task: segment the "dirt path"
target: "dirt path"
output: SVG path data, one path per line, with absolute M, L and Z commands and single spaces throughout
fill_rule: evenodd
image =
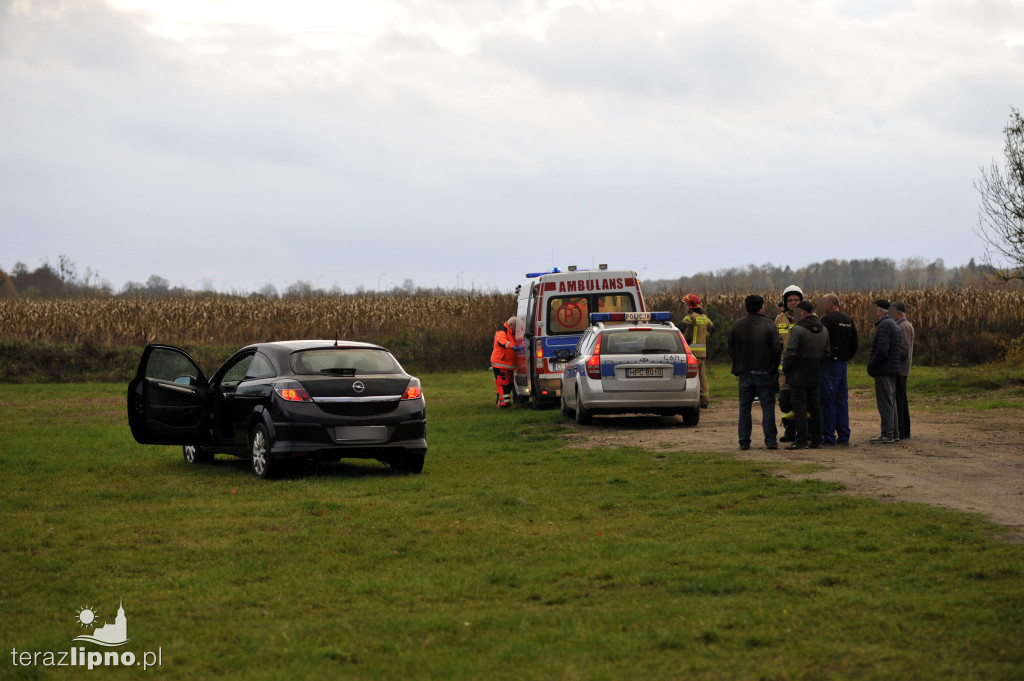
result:
M 760 409 L 755 404 L 753 441 L 750 451 L 739 451 L 736 427 L 738 405 L 733 401 L 713 401 L 696 428 L 684 428 L 677 418 L 621 416 L 595 419 L 595 425 L 579 428 L 580 435 L 590 442 L 604 446 L 636 445 L 660 452 L 675 450 L 734 451 L 737 458 L 761 461 L 823 464 L 829 469 L 809 474 L 794 474 L 782 468 L 779 472 L 795 479 L 808 478 L 845 483 L 848 492 L 881 500 L 925 503 L 984 515 L 995 523 L 1007 526 L 1006 540 L 1024 542 L 1024 420 L 1017 409 L 947 411 L 911 409 L 912 437 L 895 445 L 872 445 L 867 441 L 879 433 L 879 419 L 870 390 L 851 393 L 851 447 L 767 451 L 760 436 Z

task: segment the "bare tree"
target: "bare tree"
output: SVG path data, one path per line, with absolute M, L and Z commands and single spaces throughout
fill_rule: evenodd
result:
M 987 244 L 984 261 L 1002 281 L 1024 278 L 1024 120 L 1017 109 L 1011 108 L 1010 121 L 1004 129 L 1006 166 L 1001 169 L 994 159 L 989 168 L 981 168 L 981 178 L 975 181 L 974 185 L 981 195 L 981 212 L 975 233 Z

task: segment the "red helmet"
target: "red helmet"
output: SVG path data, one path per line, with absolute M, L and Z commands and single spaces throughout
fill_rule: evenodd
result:
M 690 309 L 697 308 L 701 307 L 701 299 L 697 294 L 691 293 L 685 296 L 684 299 Z

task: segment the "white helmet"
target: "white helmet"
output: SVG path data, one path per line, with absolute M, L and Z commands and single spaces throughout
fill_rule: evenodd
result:
M 783 291 L 783 302 L 789 294 L 794 293 L 799 294 L 801 301 L 804 299 L 804 295 L 802 289 L 795 285 L 791 285 Z

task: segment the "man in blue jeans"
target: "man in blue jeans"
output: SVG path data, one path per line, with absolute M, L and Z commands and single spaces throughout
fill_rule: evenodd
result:
M 782 349 L 781 340 L 775 323 L 764 314 L 764 299 L 758 295 L 750 295 L 744 300 L 747 315 L 733 324 L 729 334 L 728 349 L 732 364 L 732 373 L 738 377 L 739 389 L 739 419 L 738 424 L 739 448 L 747 451 L 750 447 L 752 428 L 752 405 L 755 398 L 760 401 L 762 410 L 762 428 L 767 449 L 777 449 L 778 445 L 775 412 L 776 393 L 778 388 L 778 370 Z
M 858 335 L 852 318 L 840 311 L 840 304 L 838 296 L 832 292 L 824 296 L 824 301 L 826 314 L 821 318 L 822 325 L 828 330 L 830 343 L 830 354 L 821 364 L 820 396 L 822 409 L 823 446 L 843 445 L 849 445 L 850 438 L 847 373 L 849 360 L 853 358 L 858 348 Z

